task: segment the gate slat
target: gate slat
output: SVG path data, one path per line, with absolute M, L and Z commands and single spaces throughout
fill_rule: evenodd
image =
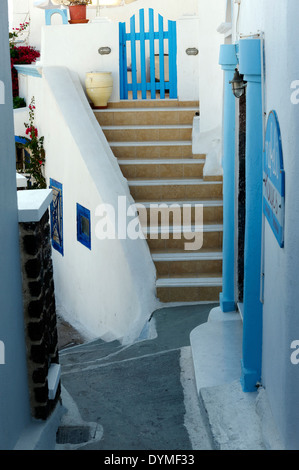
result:
M 160 14 L 159 17 L 159 68 L 160 88 L 160 97 L 161 99 L 165 99 L 165 80 L 164 59 L 164 39 L 163 22 L 163 18 Z
M 149 9 L 149 30 L 150 52 L 150 83 L 151 95 L 151 99 L 156 99 L 156 93 L 155 72 L 155 41 L 154 20 L 154 11 L 153 9 Z
M 172 21 L 168 21 L 168 25 L 169 35 L 168 39 L 169 43 L 169 99 L 176 99 L 177 97 L 177 43 L 176 22 Z
M 126 97 L 125 99 L 128 99 L 128 70 L 127 51 L 127 43 L 125 39 L 124 42 L 124 93 Z M 124 27 L 123 32 L 125 38 L 126 32 L 126 23 L 124 23 Z
M 140 30 L 140 49 L 141 71 L 141 83 L 142 99 L 146 99 L 147 90 L 146 89 L 146 67 L 145 46 L 145 34 L 144 13 L 144 9 L 139 10 Z
M 119 46 L 120 54 L 119 58 L 120 64 L 120 99 L 126 99 L 124 91 L 124 79 L 125 75 L 124 58 L 124 46 L 125 44 L 123 32 L 123 23 L 119 23 Z
M 137 67 L 136 54 L 136 50 L 135 19 L 135 15 L 131 17 L 130 22 L 130 29 L 131 51 L 131 58 L 132 64 L 131 62 L 132 74 L 132 89 L 133 99 L 137 99 Z
M 127 56 L 126 33 L 126 24 L 124 23 L 120 23 L 119 25 L 120 47 L 120 99 L 128 99 L 128 81 L 127 60 Z

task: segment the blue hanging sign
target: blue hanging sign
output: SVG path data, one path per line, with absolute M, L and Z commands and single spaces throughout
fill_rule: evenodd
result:
M 275 111 L 271 111 L 268 117 L 265 140 L 263 177 L 263 212 L 278 242 L 280 247 L 284 247 L 284 225 L 285 203 L 285 174 L 283 164 L 283 155 L 279 122 Z

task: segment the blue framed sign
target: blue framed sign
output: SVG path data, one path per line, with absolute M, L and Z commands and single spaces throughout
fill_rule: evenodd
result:
M 285 205 L 285 175 L 283 163 L 283 155 L 281 139 L 280 126 L 276 112 L 272 110 L 268 117 L 265 140 L 263 175 L 263 212 L 278 242 L 280 247 L 284 247 L 284 227 Z
M 86 208 L 77 203 L 76 205 L 77 211 L 77 240 L 85 246 L 91 250 L 91 228 L 90 211 Z
M 62 255 L 64 255 L 63 230 L 63 187 L 61 183 L 51 178 L 49 187 L 52 189 L 53 195 L 53 200 L 50 206 L 51 234 L 52 244 L 53 248 L 58 251 Z

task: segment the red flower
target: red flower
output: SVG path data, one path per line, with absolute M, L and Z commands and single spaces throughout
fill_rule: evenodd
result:
M 13 52 L 13 57 L 11 57 L 11 68 L 12 72 L 13 90 L 13 96 L 18 96 L 19 91 L 18 82 L 18 75 L 16 69 L 14 68 L 14 64 L 30 64 L 36 61 L 40 56 L 40 52 L 34 48 L 30 46 L 14 46 L 11 50 L 11 55 Z
M 30 134 L 31 139 L 35 137 L 38 137 L 38 132 L 37 128 L 30 126 L 32 127 L 27 127 L 25 132 L 27 136 L 28 135 Z

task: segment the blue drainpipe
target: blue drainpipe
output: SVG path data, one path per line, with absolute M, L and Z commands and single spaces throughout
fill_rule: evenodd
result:
M 235 98 L 232 92 L 232 87 L 229 82 L 233 79 L 235 69 L 237 65 L 236 46 L 229 44 L 225 44 L 220 46 L 220 54 L 219 63 L 224 71 L 224 104 L 223 127 L 223 159 L 222 163 L 223 169 L 223 260 L 222 277 L 223 287 L 220 296 L 220 307 L 223 312 L 236 311 L 235 301 L 234 284 L 234 250 L 235 202 Z
M 261 75 L 261 40 L 252 38 L 239 40 L 239 70 L 247 82 L 246 99 L 246 208 L 244 258 L 244 285 L 243 308 L 243 352 L 241 364 L 242 369 L 241 376 L 241 382 L 244 393 L 256 391 L 256 385 L 261 379 L 262 333 L 262 304 L 260 300 L 261 248 L 262 232 L 262 199 L 263 165 L 263 117 Z

